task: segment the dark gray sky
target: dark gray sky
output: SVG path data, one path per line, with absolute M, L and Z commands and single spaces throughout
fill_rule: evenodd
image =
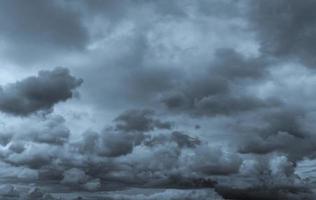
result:
M 80 191 L 99 196 L 101 191 L 129 190 L 133 187 L 140 188 L 141 194 L 150 190 L 150 195 L 139 194 L 137 189 L 130 191 L 133 195 L 111 192 L 100 194 L 105 198 L 123 200 L 190 199 L 267 199 L 271 200 L 290 199 L 315 199 L 316 137 L 315 131 L 316 45 L 316 1 L 310 0 L 196 0 L 121 0 L 77 0 L 37 0 L 27 1 L 9 0 L 0 2 L 0 180 L 0 196 L 46 199 L 58 194 L 65 199 L 71 198 L 62 192 L 76 196 Z M 30 190 L 26 197 L 25 190 Z

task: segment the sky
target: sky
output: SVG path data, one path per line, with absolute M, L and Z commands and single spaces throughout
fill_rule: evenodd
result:
M 120 0 L 35 0 L 29 1 L 5 0 L 0 2 L 0 196 L 4 199 L 54 199 L 171 200 L 229 199 L 282 200 L 316 199 L 316 102 L 316 58 L 316 0 L 276 0 Z

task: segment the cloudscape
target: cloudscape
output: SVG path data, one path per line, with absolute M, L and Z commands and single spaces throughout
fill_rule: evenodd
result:
M 316 194 L 316 41 L 316 1 L 311 0 L 86 0 L 2 0 L 0 6 L 0 199 L 9 200 L 227 200 L 316 200 Z

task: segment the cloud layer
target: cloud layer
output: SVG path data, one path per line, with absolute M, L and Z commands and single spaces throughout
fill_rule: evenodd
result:
M 31 4 L 14 0 L 0 3 L 0 69 L 0 196 L 4 198 L 49 199 L 99 198 L 118 199 L 204 199 L 212 198 L 237 199 L 314 199 L 315 177 L 315 100 L 315 89 L 316 85 L 314 47 L 315 2 L 311 0 L 302 1 L 269 0 L 265 1 L 233 0 L 223 0 L 125 1 L 45 1 L 35 1 Z M 302 170 L 305 162 L 310 164 Z

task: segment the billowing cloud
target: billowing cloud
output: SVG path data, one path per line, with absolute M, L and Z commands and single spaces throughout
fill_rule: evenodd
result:
M 295 161 L 300 160 L 306 157 L 315 157 L 315 145 L 316 139 L 312 131 L 306 128 L 306 122 L 309 120 L 302 110 L 293 109 L 289 108 L 284 108 L 266 113 L 261 117 L 257 123 L 262 124 L 259 129 L 258 127 L 254 128 L 244 129 L 245 132 L 248 132 L 248 137 L 241 140 L 240 152 L 244 153 L 261 154 L 267 154 L 275 152 L 283 153 L 287 155 L 290 160 Z
M 225 184 L 216 186 L 215 191 L 225 199 L 235 199 L 239 200 L 246 199 L 267 199 L 271 200 L 286 199 L 294 200 L 303 199 L 311 199 L 315 198 L 312 189 L 309 185 L 294 174 L 294 166 L 292 162 L 288 161 L 286 157 L 280 156 L 282 157 L 260 157 L 256 159 L 256 161 L 251 168 L 246 171 L 250 176 L 253 180 L 245 186 L 240 185 L 236 185 L 233 187 Z
M 63 118 L 49 115 L 44 118 L 42 123 L 32 127 L 21 129 L 9 128 L 17 132 L 11 136 L 9 141 L 1 146 L 1 161 L 18 169 L 22 167 L 31 170 L 34 175 L 27 175 L 27 180 L 50 181 L 58 182 L 65 187 L 76 188 L 81 190 L 94 191 L 104 188 L 106 183 L 112 184 L 119 182 L 124 185 L 133 184 L 144 187 L 166 187 L 175 188 L 180 187 L 195 188 L 213 187 L 217 183 L 207 176 L 237 174 L 242 163 L 238 155 L 231 156 L 219 148 L 211 148 L 207 142 L 184 132 L 171 130 L 159 125 L 154 129 L 121 129 L 116 126 L 122 122 L 117 120 L 128 113 L 147 113 L 147 110 L 134 110 L 123 112 L 114 122 L 113 126 L 108 127 L 99 132 L 87 131 L 79 138 L 71 139 L 71 134 L 65 126 Z M 150 116 L 142 117 L 143 123 L 152 122 L 162 122 L 155 113 L 150 112 Z M 22 179 L 16 176 L 17 181 Z
M 53 108 L 55 104 L 60 102 L 65 101 L 73 97 L 73 90 L 81 85 L 82 81 L 81 79 L 78 79 L 72 76 L 66 68 L 59 67 L 54 69 L 50 71 L 40 71 L 37 76 L 33 76 L 29 77 L 17 82 L 6 85 L 0 88 L 0 110 L 3 112 L 15 115 L 21 116 L 25 116 L 41 110 L 47 111 Z
M 302 199 L 315 200 L 315 152 L 316 140 L 314 132 L 316 128 L 315 97 L 316 77 L 314 71 L 314 12 L 316 5 L 312 0 L 301 1 L 269 0 L 262 2 L 243 0 L 191 0 L 131 1 L 97 0 L 93 1 L 35 0 L 32 4 L 14 0 L 0 3 L 0 59 L 0 198 L 43 199 L 166 199 Z M 78 94 L 80 88 L 80 98 L 74 99 Z M 55 68 L 50 66 L 68 66 Z M 302 167 L 305 162 L 310 164 Z
M 250 111 L 258 109 L 276 106 L 281 103 L 277 98 L 271 98 L 263 99 L 239 89 L 244 86 L 244 82 L 257 82 L 269 73 L 266 70 L 266 64 L 264 59 L 258 58 L 247 58 L 232 49 L 218 49 L 215 54 L 215 58 L 206 69 L 204 73 L 195 75 L 191 80 L 187 80 L 177 84 L 184 87 L 176 87 L 163 94 L 162 101 L 168 109 L 175 111 L 190 113 L 193 115 L 201 116 L 206 115 L 227 115 Z

